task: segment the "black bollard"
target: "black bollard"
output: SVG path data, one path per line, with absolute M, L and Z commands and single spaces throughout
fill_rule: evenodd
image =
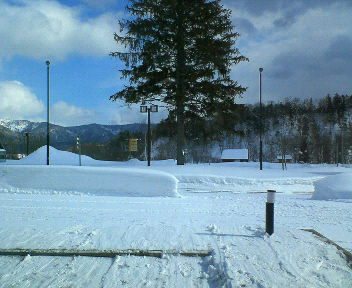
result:
M 274 190 L 267 190 L 267 194 L 266 211 L 266 233 L 270 235 L 272 235 L 274 232 L 274 209 L 275 195 L 276 191 Z

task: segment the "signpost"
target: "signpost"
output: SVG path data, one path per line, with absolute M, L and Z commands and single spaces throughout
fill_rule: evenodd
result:
M 131 138 L 133 139 L 128 139 L 128 146 L 129 152 L 137 152 L 138 150 L 138 139 L 135 139 Z
M 81 137 L 77 136 L 77 150 L 79 154 L 79 166 L 82 166 L 81 157 L 81 149 L 80 138 Z

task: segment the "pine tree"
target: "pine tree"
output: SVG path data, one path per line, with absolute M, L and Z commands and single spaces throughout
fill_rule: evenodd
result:
M 177 117 L 177 164 L 184 164 L 183 154 L 185 113 L 190 117 L 193 115 L 205 118 L 210 117 L 220 109 L 227 112 L 233 105 L 236 97 L 242 94 L 246 89 L 230 78 L 231 66 L 248 59 L 240 54 L 234 43 L 239 35 L 235 32 L 230 19 L 231 13 L 221 5 L 219 0 L 130 0 L 127 9 L 131 17 L 120 22 L 120 32 L 125 34 L 113 36 L 118 43 L 124 45 L 128 52 L 114 52 L 109 55 L 120 58 L 127 67 L 121 70 L 122 78 L 129 80 L 129 84 L 110 98 L 112 100 L 123 99 L 128 103 L 160 101 L 171 106 Z

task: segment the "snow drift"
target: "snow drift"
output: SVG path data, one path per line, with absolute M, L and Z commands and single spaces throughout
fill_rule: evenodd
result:
M 322 200 L 343 199 L 352 199 L 352 173 L 343 173 L 336 175 L 328 176 L 322 179 L 317 181 L 314 183 L 315 189 L 312 199 Z
M 11 193 L 72 194 L 85 194 L 98 195 L 121 196 L 140 196 L 145 197 L 156 196 L 177 197 L 177 179 L 172 175 L 160 171 L 123 168 L 73 167 L 75 166 L 33 166 L 29 165 L 23 166 L 11 166 L 0 166 L 0 192 Z
M 79 158 L 78 154 L 70 152 L 58 150 L 50 146 L 50 164 L 57 165 L 79 165 Z M 38 149 L 24 158 L 23 158 L 17 162 L 24 165 L 46 165 L 47 157 L 47 146 L 43 146 Z M 95 162 L 101 162 L 99 161 L 87 156 L 81 155 L 82 165 L 88 164 L 92 164 Z

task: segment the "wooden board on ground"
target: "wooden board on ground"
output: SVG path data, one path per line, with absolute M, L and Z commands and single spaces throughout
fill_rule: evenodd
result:
M 9 249 L 0 249 L 0 256 L 10 256 L 8 255 L 17 256 L 56 256 L 63 257 L 72 256 L 99 257 L 104 257 L 113 258 L 117 256 L 137 256 L 156 257 L 161 258 L 165 255 L 183 256 L 190 257 L 203 257 L 210 256 L 213 252 L 210 250 L 196 250 L 188 251 L 166 250 L 145 250 L 141 249 L 109 250 L 88 250 L 66 249 L 25 249 L 21 248 Z

